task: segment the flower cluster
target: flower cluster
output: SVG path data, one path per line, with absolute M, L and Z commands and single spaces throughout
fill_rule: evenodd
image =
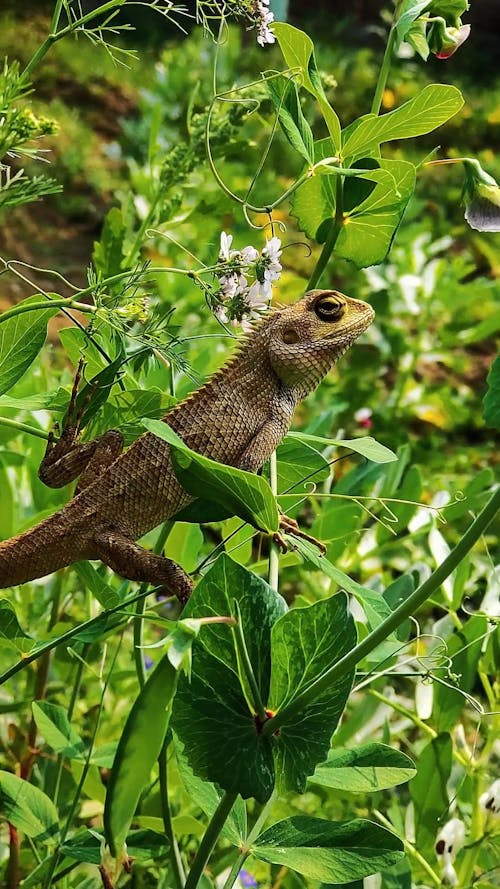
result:
M 269 308 L 273 283 L 279 279 L 282 268 L 279 259 L 281 255 L 281 241 L 276 236 L 269 239 L 260 254 L 253 246 L 247 246 L 242 251 L 231 250 L 232 236 L 222 232 L 220 242 L 219 263 L 220 261 L 219 285 L 214 313 L 220 322 L 225 323 L 230 322 L 234 325 L 241 323 L 244 330 L 249 330 L 250 321 L 256 319 Z
M 266 44 L 273 44 L 276 39 L 270 25 L 274 20 L 274 14 L 268 9 L 270 0 L 256 0 L 254 13 L 255 14 L 259 30 L 258 32 L 257 41 L 262 48 Z

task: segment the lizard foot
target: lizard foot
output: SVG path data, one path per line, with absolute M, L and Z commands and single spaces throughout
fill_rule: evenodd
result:
M 326 546 L 320 541 L 300 529 L 296 520 L 285 515 L 280 515 L 280 530 L 292 536 L 298 537 L 311 543 L 319 549 L 322 555 L 326 555 Z M 277 531 L 277 535 L 274 535 L 275 542 L 281 547 L 283 552 L 286 552 L 286 543 L 283 539 L 281 534 Z M 281 538 L 282 545 L 276 538 L 277 537 Z M 282 543 L 284 545 L 285 549 L 283 549 Z

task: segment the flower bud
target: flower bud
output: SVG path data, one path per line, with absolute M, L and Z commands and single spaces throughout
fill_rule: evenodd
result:
M 438 18 L 432 24 L 428 36 L 428 42 L 430 50 L 438 59 L 448 59 L 461 45 L 469 36 L 471 28 L 469 24 L 459 26 L 461 27 L 448 26 L 443 18 Z
M 465 218 L 470 226 L 475 230 L 496 232 L 500 231 L 500 188 L 494 179 L 482 169 L 478 161 L 473 159 L 464 159 L 465 179 L 463 193 L 464 201 L 466 206 Z

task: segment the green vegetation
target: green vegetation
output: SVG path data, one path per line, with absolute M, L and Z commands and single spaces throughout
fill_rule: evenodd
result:
M 78 402 L 84 439 L 117 427 L 130 445 L 146 428 L 170 441 L 176 473 L 187 490 L 204 493 L 187 514 L 149 533 L 142 544 L 176 559 L 198 584 L 185 610 L 95 563 L 81 563 L 0 596 L 0 881 L 7 889 L 45 887 L 268 887 L 288 889 L 333 884 L 360 889 L 371 874 L 382 888 L 443 885 L 491 889 L 498 882 L 499 568 L 495 567 L 496 431 L 500 426 L 498 335 L 500 188 L 489 129 L 498 121 L 499 81 L 480 86 L 468 52 L 465 0 L 399 0 L 373 25 L 386 27 L 386 49 L 363 46 L 363 36 L 346 28 L 315 36 L 308 24 L 273 23 L 276 45 L 267 47 L 262 4 L 198 2 L 199 24 L 187 20 L 179 4 L 149 3 L 169 23 L 169 40 L 132 51 L 128 0 L 111 0 L 84 13 L 73 0 L 58 0 L 24 27 L 18 14 L 3 14 L 0 48 L 8 57 L 0 74 L 0 214 L 0 539 L 7 538 L 44 519 L 67 501 L 72 491 L 46 489 L 36 474 L 51 427 L 65 420 L 78 361 L 86 361 Z M 331 287 L 372 303 L 377 320 L 297 413 L 295 425 L 259 478 L 190 452 L 159 419 L 223 362 L 243 329 L 273 303 L 289 303 L 314 286 Z M 280 508 L 326 546 L 325 557 L 308 541 L 288 538 L 289 551 L 280 555 L 273 540 Z

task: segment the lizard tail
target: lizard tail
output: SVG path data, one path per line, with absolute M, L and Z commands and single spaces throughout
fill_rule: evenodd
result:
M 78 554 L 78 547 L 74 532 L 69 535 L 65 521 L 64 527 L 58 528 L 61 513 L 57 513 L 35 527 L 13 538 L 0 542 L 0 589 L 24 583 L 49 574 L 60 569 L 86 556 Z

